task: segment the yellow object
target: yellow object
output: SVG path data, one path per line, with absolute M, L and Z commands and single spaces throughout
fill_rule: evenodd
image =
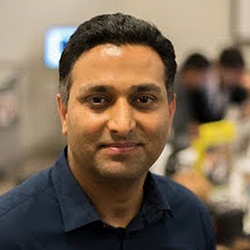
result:
M 200 125 L 199 130 L 199 135 L 197 139 L 193 142 L 193 147 L 198 153 L 198 158 L 195 167 L 197 171 L 202 173 L 202 162 L 204 158 L 206 151 L 209 147 L 212 147 L 224 145 L 229 143 L 233 141 L 236 135 L 236 127 L 235 123 L 232 122 L 227 120 L 224 120 L 220 121 L 207 123 Z

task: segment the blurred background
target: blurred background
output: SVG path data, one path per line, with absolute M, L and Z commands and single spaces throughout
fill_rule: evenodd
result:
M 151 170 L 156 173 L 169 176 L 192 190 L 209 208 L 214 225 L 218 244 L 238 249 L 248 238 L 250 231 L 250 152 L 249 148 L 250 136 L 250 103 L 249 99 L 250 79 L 249 73 L 250 61 L 250 2 L 246 0 L 194 0 L 190 1 L 182 0 L 135 0 L 52 0 L 35 1 L 29 0 L 0 0 L 0 163 L 0 194 L 4 193 L 30 176 L 52 164 L 66 142 L 61 134 L 59 119 L 56 109 L 55 96 L 58 90 L 58 73 L 56 60 L 69 35 L 79 24 L 97 14 L 120 12 L 131 14 L 154 23 L 174 44 L 178 65 L 178 73 L 176 77 L 177 111 L 172 135 L 162 154 Z

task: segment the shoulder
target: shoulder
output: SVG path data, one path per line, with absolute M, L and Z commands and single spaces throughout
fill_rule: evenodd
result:
M 159 188 L 161 194 L 164 200 L 166 200 L 169 204 L 174 218 L 178 220 L 183 222 L 182 226 L 187 225 L 192 225 L 193 231 L 202 232 L 205 243 L 206 241 L 206 246 L 209 246 L 208 249 L 214 249 L 214 245 L 215 243 L 213 229 L 209 213 L 207 208 L 204 203 L 199 200 L 196 195 L 186 188 L 167 177 L 152 175 L 155 181 Z
M 32 211 L 37 210 L 41 207 L 44 202 L 44 197 L 48 196 L 48 193 L 51 193 L 51 189 L 53 188 L 52 182 L 50 179 L 50 169 L 49 169 L 30 178 L 12 190 L 0 197 L 0 236 L 3 229 L 8 231 L 9 227 L 15 228 L 20 223 L 24 223 L 23 225 L 28 224 L 24 221 L 29 221 L 32 216 Z
M 164 198 L 166 198 L 169 202 L 174 203 L 176 203 L 186 201 L 197 203 L 201 203 L 200 202 L 196 196 L 195 194 L 185 187 L 169 178 L 164 176 L 160 176 L 155 174 L 153 174 L 153 177 L 156 183 L 160 190 L 160 191 Z
M 44 220 L 48 217 L 48 209 L 49 205 L 53 199 L 54 194 L 53 187 L 50 175 L 51 169 L 48 169 L 30 178 L 18 186 L 1 197 L 0 198 L 0 247 L 3 243 L 5 247 L 5 245 L 12 244 L 11 242 L 16 242 L 20 240 L 26 235 L 30 232 L 34 231 L 38 224 L 42 224 Z
M 199 199 L 197 197 L 194 193 L 185 187 L 180 184 L 179 184 L 167 177 L 163 176 L 159 176 L 154 174 L 153 177 L 155 181 L 164 200 L 166 200 L 169 204 L 174 213 L 178 213 L 178 211 L 182 211 L 184 207 L 186 212 L 183 216 L 188 216 L 187 213 L 194 214 L 199 214 L 203 217 L 209 217 L 208 210 L 204 203 Z
M 50 174 L 50 169 L 41 172 L 36 175 L 31 177 L 13 189 L 2 196 L 0 198 L 0 220 L 5 214 L 17 209 L 21 206 L 23 205 L 31 199 L 35 198 L 38 195 L 43 192 L 47 189 L 51 187 Z

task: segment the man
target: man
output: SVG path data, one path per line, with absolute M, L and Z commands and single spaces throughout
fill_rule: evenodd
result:
M 53 167 L 27 181 L 0 199 L 0 249 L 47 249 L 85 249 L 89 250 L 134 249 L 193 249 L 214 249 L 213 234 L 207 213 L 202 204 L 186 189 L 165 178 L 152 175 L 148 171 L 163 149 L 169 134 L 175 108 L 175 100 L 173 90 L 173 83 L 176 67 L 174 50 L 170 42 L 153 26 L 144 21 L 120 13 L 118 14 L 98 16 L 80 25 L 67 45 L 60 60 L 60 94 L 56 97 L 62 126 L 62 133 L 67 136 L 68 144 Z
M 248 97 L 248 92 L 244 85 L 245 66 L 245 62 L 244 57 L 241 51 L 236 47 L 227 47 L 222 50 L 219 56 L 218 61 L 215 65 L 215 70 L 214 87 L 215 87 L 213 95 L 214 107 L 216 109 L 220 112 L 223 117 L 227 117 L 229 112 L 230 112 L 230 108 L 235 107 L 242 110 L 242 106 Z
M 181 148 L 188 146 L 192 143 L 192 140 L 198 131 L 197 132 L 199 124 L 220 120 L 222 117 L 214 111 L 210 102 L 209 97 L 209 81 L 211 77 L 211 66 L 210 62 L 206 56 L 202 54 L 198 53 L 192 53 L 185 59 L 183 63 L 175 83 L 175 90 L 177 97 L 177 111 L 176 111 L 173 123 L 174 132 L 173 143 L 174 147 Z

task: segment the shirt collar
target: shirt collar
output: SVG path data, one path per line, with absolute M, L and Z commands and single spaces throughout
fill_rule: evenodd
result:
M 65 230 L 67 232 L 96 221 L 100 221 L 100 218 L 95 209 L 93 205 L 87 195 L 84 191 L 80 186 L 76 180 L 68 166 L 67 159 L 67 149 L 66 147 L 59 157 L 53 169 L 52 173 L 52 177 L 60 206 Z
M 62 152 L 59 157 L 53 169 L 52 174 L 52 179 L 54 184 L 60 207 L 64 224 L 65 231 L 67 232 L 94 222 L 101 221 L 101 220 L 94 206 L 91 202 L 87 195 L 77 182 L 71 171 L 68 166 L 67 159 L 67 146 Z M 143 204 L 139 213 L 138 216 L 147 222 L 152 223 L 158 220 L 162 215 L 162 213 L 167 211 L 171 213 L 171 209 L 169 204 L 167 200 L 163 196 L 157 183 L 157 177 L 149 172 L 146 179 L 144 187 L 144 197 Z M 140 223 L 142 228 L 144 223 Z
M 142 208 L 144 213 L 150 217 L 153 215 L 158 215 L 156 214 L 160 212 L 158 211 L 170 211 L 171 213 L 171 208 L 169 203 L 167 199 L 162 195 L 161 190 L 158 184 L 157 178 L 158 177 L 150 172 L 149 172 L 146 179 L 144 187 L 144 197 L 145 197 Z

